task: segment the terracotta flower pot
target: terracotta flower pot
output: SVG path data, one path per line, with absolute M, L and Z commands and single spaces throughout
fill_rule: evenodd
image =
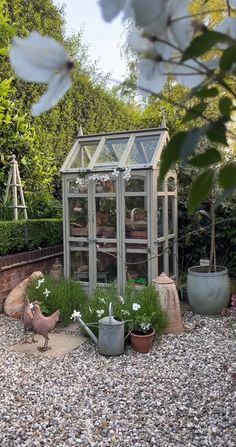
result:
M 152 332 L 149 333 L 144 335 L 141 335 L 134 332 L 131 332 L 130 337 L 131 345 L 134 350 L 141 353 L 148 353 L 152 346 L 155 333 L 155 331 L 156 330 L 152 329 Z

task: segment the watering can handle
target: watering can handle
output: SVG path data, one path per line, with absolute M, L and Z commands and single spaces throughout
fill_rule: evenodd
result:
M 109 305 L 109 324 L 112 324 L 112 312 L 113 314 L 112 310 L 113 312 L 112 306 L 112 302 L 110 302 Z

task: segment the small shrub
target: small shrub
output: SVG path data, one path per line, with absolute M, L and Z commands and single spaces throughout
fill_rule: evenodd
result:
M 28 216 L 31 219 L 55 218 L 62 217 L 62 205 L 60 201 L 56 199 L 53 195 L 47 192 L 26 192 L 25 195 L 26 197 Z

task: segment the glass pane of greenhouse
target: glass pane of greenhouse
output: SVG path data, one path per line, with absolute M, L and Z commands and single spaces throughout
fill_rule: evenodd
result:
M 156 150 L 159 138 L 158 136 L 153 136 L 149 137 L 145 136 L 146 137 L 136 137 L 131 149 L 127 162 L 127 165 L 135 165 L 150 164 Z
M 99 141 L 94 141 L 90 142 L 85 142 L 81 144 L 80 145 L 75 157 L 72 162 L 70 167 L 73 168 L 87 168 L 92 159 L 98 145 Z
M 121 294 L 127 282 L 139 287 L 152 282 L 154 278 L 163 271 L 175 278 L 177 271 L 177 255 L 175 251 L 177 236 L 177 199 L 176 174 L 172 170 L 162 184 L 162 188 L 158 187 L 159 164 L 161 153 L 168 140 L 167 129 L 152 129 L 106 134 L 79 136 L 67 157 L 62 168 L 63 189 L 64 241 L 65 276 L 79 281 L 90 292 L 98 285 L 115 282 Z
M 99 155 L 95 164 L 95 166 L 101 165 L 108 164 L 112 166 L 118 165 L 128 142 L 128 138 L 124 138 L 120 139 L 106 139 L 102 147 Z

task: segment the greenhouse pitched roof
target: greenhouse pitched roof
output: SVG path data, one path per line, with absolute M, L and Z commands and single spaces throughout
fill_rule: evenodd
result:
M 155 166 L 160 156 L 164 144 L 167 138 L 167 128 L 159 128 L 157 129 L 151 129 L 134 131 L 110 133 L 106 134 L 84 135 L 79 135 L 65 161 L 61 169 L 61 173 L 84 171 L 100 171 L 118 168 L 120 169 L 128 167 L 135 169 L 145 168 Z

